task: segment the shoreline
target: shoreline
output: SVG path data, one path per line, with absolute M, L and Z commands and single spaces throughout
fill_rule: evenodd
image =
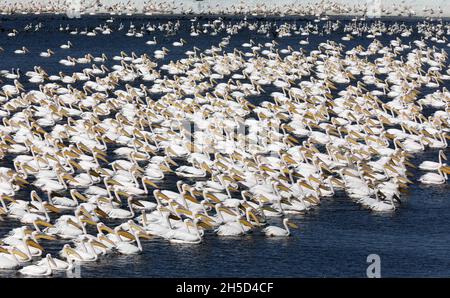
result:
M 65 13 L 0 13 L 0 18 L 17 17 L 37 17 L 41 16 L 46 17 L 60 17 L 70 19 L 78 19 L 96 17 L 109 17 L 132 18 L 203 18 L 245 18 L 256 19 L 261 18 L 266 19 L 272 19 L 276 18 L 281 19 L 302 19 L 326 21 L 327 20 L 345 20 L 358 18 L 358 21 L 385 20 L 389 21 L 394 20 L 417 20 L 450 21 L 450 16 L 435 17 L 429 16 L 401 16 L 403 15 L 389 16 L 386 15 L 377 17 L 370 17 L 362 15 L 352 14 L 336 14 L 324 15 L 319 17 L 312 15 L 298 15 L 258 14 L 221 14 L 175 13 L 105 13 L 81 13 L 79 17 L 70 17 Z

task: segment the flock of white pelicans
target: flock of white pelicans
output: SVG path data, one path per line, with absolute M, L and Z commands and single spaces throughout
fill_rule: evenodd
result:
M 337 0 L 292 0 L 283 2 L 263 0 L 259 1 L 234 0 L 224 1 L 198 0 L 185 1 L 168 0 L 116 0 L 112 1 L 92 0 L 40 0 L 18 1 L 3 0 L 0 10 L 0 14 L 6 15 L 17 14 L 52 14 L 57 15 L 75 11 L 85 15 L 107 14 L 114 15 L 130 15 L 137 14 L 152 15 L 170 14 L 232 15 L 273 16 L 308 16 L 325 17 L 329 15 L 344 15 L 367 16 L 376 12 L 384 16 L 407 16 L 426 15 L 430 17 L 442 17 L 444 13 L 443 7 L 438 3 L 433 3 L 421 7 L 410 1 L 359 1 Z
M 55 271 L 72 269 L 75 263 L 95 261 L 107 254 L 139 254 L 143 249 L 141 241 L 156 237 L 177 243 L 200 243 L 205 237 L 245 235 L 254 232 L 277 237 L 290 236 L 295 214 L 302 214 L 339 192 L 362 207 L 377 212 L 391 212 L 398 208 L 411 180 L 412 156 L 428 150 L 436 150 L 436 157 L 417 166 L 423 172 L 418 180 L 422 184 L 446 184 L 450 171 L 445 155 L 450 124 L 450 92 L 444 87 L 450 79 L 446 50 L 450 25 L 424 22 L 416 25 L 333 21 L 298 24 L 294 22 L 242 21 L 227 22 L 217 19 L 203 23 L 193 20 L 190 34 L 193 44 L 198 36 L 223 35 L 219 43 L 206 49 L 190 48 L 183 38 L 165 47 L 152 35 L 155 30 L 179 34 L 179 22 L 129 26 L 126 36 L 147 37 L 147 52 L 141 55 L 122 51 L 115 56 L 89 54 L 60 60 L 65 73 L 49 74 L 41 65 L 25 72 L 2 70 L 0 89 L 0 160 L 0 219 L 21 223 L 0 240 L 0 268 L 15 270 L 27 275 L 50 275 Z M 77 44 L 68 40 L 57 49 L 30 53 L 26 47 L 10 52 L 0 48 L 0 60 L 12 55 L 28 57 L 33 64 L 37 57 L 42 64 L 57 51 L 69 53 Z M 118 34 L 112 19 L 91 30 L 59 28 L 71 35 Z M 45 252 L 46 241 L 58 239 L 64 243 L 58 257 Z M 254 39 L 232 48 L 228 44 L 244 30 L 250 30 Z M 321 42 L 313 51 L 302 49 L 313 39 L 333 34 L 341 38 Z M 168 62 L 172 47 L 186 48 L 182 58 Z M 14 30 L 1 36 L 10 40 L 23 33 Z M 353 39 L 365 40 L 369 46 L 350 46 Z M 271 41 L 260 43 L 255 37 L 269 37 L 272 31 L 276 34 Z M 292 41 L 297 35 L 296 44 L 281 46 L 285 37 Z M 81 72 L 70 72 L 71 67 L 85 65 Z M 404 43 L 401 38 L 414 40 Z

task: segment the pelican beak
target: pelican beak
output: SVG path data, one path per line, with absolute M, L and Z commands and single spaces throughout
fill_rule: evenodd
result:
M 75 191 L 74 194 L 75 197 L 80 200 L 83 201 L 87 202 L 88 200 L 86 197 L 77 191 Z
M 304 200 L 311 203 L 312 204 L 316 205 L 320 203 L 316 198 L 310 196 L 305 198 L 304 199 Z
M 17 255 L 23 259 L 23 260 L 27 260 L 28 258 L 28 256 L 20 250 L 18 248 L 14 248 L 12 251 L 12 253 L 16 254 Z
M 403 177 L 399 177 L 397 178 L 400 182 L 405 183 L 411 183 L 409 184 L 413 183 L 412 181 L 407 178 Z
M 192 216 L 193 215 L 191 211 L 187 210 L 184 208 L 178 208 L 175 210 L 179 213 L 182 213 L 188 215 L 188 216 Z
M 74 178 L 72 175 L 68 174 L 65 174 L 61 177 L 69 181 L 74 183 L 78 183 L 79 182 L 75 179 Z
M 443 173 L 450 174 L 450 167 L 448 166 L 443 166 L 440 168 Z
M 162 171 L 167 172 L 174 172 L 171 170 L 172 169 L 163 164 L 160 164 L 159 166 Z
M 47 227 L 52 228 L 54 227 L 54 225 L 48 222 L 41 220 L 36 220 L 35 223 L 36 224 L 38 225 Z
M 240 223 L 250 228 L 253 228 L 253 225 L 251 223 L 244 219 L 240 219 L 240 221 L 239 219 Z
M 139 238 L 148 239 L 146 240 L 151 240 L 151 236 L 150 236 L 145 232 L 141 232 L 137 233 L 137 235 Z
M 38 243 L 30 239 L 29 238 L 26 242 L 27 245 L 33 247 L 42 251 L 44 251 L 44 248 Z
M 289 192 L 291 191 L 289 188 L 283 185 L 278 185 L 278 189 L 282 191 Z
M 172 165 L 177 167 L 178 165 L 178 163 L 177 163 L 171 158 L 170 157 L 166 157 L 166 161 Z
M 135 205 L 139 207 L 144 208 L 145 206 L 139 201 L 135 199 L 132 199 L 130 202 Z
M 411 158 L 414 156 L 411 154 L 406 152 L 402 153 L 406 156 L 405 157 Z
M 285 156 L 283 159 L 284 161 L 290 164 L 297 164 L 297 162 L 288 156 Z
M 288 137 L 288 141 L 289 139 L 292 143 L 297 144 L 299 143 L 299 141 L 290 135 Z
M 230 182 L 231 183 L 235 183 L 235 182 L 230 176 L 226 175 L 224 175 L 223 178 L 224 180 Z M 230 185 L 229 188 L 231 188 Z
M 299 228 L 297 227 L 299 226 L 294 223 L 288 222 L 287 224 L 292 228 Z
M 331 99 L 329 100 L 333 99 L 333 98 L 332 94 L 328 93 L 325 94 L 326 98 Z
M 54 113 L 57 114 L 58 113 L 58 109 L 53 105 L 49 105 L 49 109 Z
M 258 198 L 259 201 L 263 203 L 267 203 L 271 201 L 270 200 L 264 196 L 263 195 L 259 195 Z
M 56 240 L 56 238 L 50 235 L 43 233 L 41 233 L 35 236 L 37 237 L 35 238 L 39 239 L 54 240 Z
M 200 218 L 204 221 L 209 222 L 207 223 L 211 223 L 215 222 L 212 218 L 204 214 L 200 213 L 199 213 L 195 216 L 199 218 Z
M 117 194 L 120 196 L 127 197 L 130 196 L 126 193 L 122 191 L 117 191 Z
M 37 170 L 27 164 L 25 164 L 24 163 L 23 168 L 31 172 L 36 173 L 37 171 Z
M 105 225 L 101 225 L 99 229 L 102 231 L 105 231 L 109 233 L 114 234 L 114 230 L 110 228 Z
M 315 189 L 310 185 L 304 182 L 300 181 L 299 184 L 304 187 L 311 190 L 315 191 Z
M 199 203 L 197 199 L 192 196 L 188 194 L 186 194 L 185 193 L 184 198 L 192 202 L 197 204 Z
M 107 242 L 112 246 L 116 246 L 116 244 L 107 237 L 103 235 L 101 235 L 97 238 L 100 240 L 106 241 Z
M 83 207 L 81 208 L 80 209 L 80 210 L 86 218 L 91 219 L 92 221 L 92 217 L 90 213 Z
M 212 171 L 208 165 L 204 162 L 201 164 L 202 169 L 205 170 L 208 174 L 212 174 Z
M 69 224 L 81 230 L 82 228 L 80 225 L 73 221 L 74 220 L 69 219 L 67 222 L 67 224 Z
M 205 195 L 208 199 L 210 199 L 216 203 L 220 203 L 221 202 L 215 195 L 208 193 Z
M 320 180 L 316 178 L 311 176 L 311 177 L 308 178 L 309 180 L 319 184 L 322 182 Z
M 398 173 L 398 171 L 394 168 L 391 166 L 387 164 L 384 166 L 384 167 L 392 172 L 396 173 L 397 175 Z
M 197 224 L 204 229 L 211 229 L 214 227 L 208 223 L 203 221 L 199 221 Z
M 359 178 L 359 177 L 346 170 L 344 170 L 344 174 L 348 176 L 354 177 L 355 178 Z
M 57 160 L 56 157 L 49 155 L 51 154 L 47 154 L 44 156 L 48 159 L 50 159 L 54 161 L 58 162 L 58 158 Z
M 102 243 L 96 240 L 93 240 L 92 243 L 93 246 L 95 246 L 105 249 L 107 249 L 107 246 L 106 246 Z
M 108 161 L 105 157 L 104 158 L 102 154 L 98 154 L 96 157 L 106 163 L 108 163 Z
M 103 218 L 108 218 L 108 214 L 104 212 L 104 211 L 97 207 L 97 208 L 94 209 L 94 212 L 99 216 Z
M 18 176 L 15 178 L 16 182 L 18 182 L 22 184 L 29 184 L 29 182 L 22 178 Z
M 113 185 L 119 186 L 123 186 L 123 185 L 114 179 L 109 179 L 108 182 L 108 184 Z
M 7 200 L 13 203 L 14 203 L 18 202 L 13 198 L 12 198 L 9 196 L 3 195 L 2 198 Z
M 211 202 L 204 201 L 204 203 L 203 204 L 211 208 L 214 208 L 214 204 L 210 203 Z
M 99 197 L 101 198 L 97 198 L 97 201 L 104 203 L 110 203 L 110 200 L 109 199 L 104 197 Z
M 272 169 L 264 165 L 259 168 L 262 170 L 268 172 L 274 173 L 276 172 Z
M 148 179 L 145 179 L 144 182 L 145 183 L 155 188 L 159 188 L 158 187 L 155 183 Z
M 69 163 L 77 169 L 79 170 L 83 170 L 83 168 L 76 162 L 70 159 L 69 158 Z
M 51 204 L 45 204 L 45 208 L 50 211 L 57 213 L 60 213 L 61 211 L 60 209 Z
M 260 223 L 259 219 L 257 217 L 253 212 L 249 211 L 248 213 L 251 218 L 258 224 Z
M 236 214 L 229 209 L 225 207 L 219 207 L 218 209 L 221 211 L 226 213 L 232 216 L 236 216 Z
M 345 187 L 345 184 L 343 183 L 339 180 L 335 178 L 332 178 L 331 181 L 337 186 L 342 188 Z
M 169 216 L 170 219 L 177 220 L 177 221 L 182 219 L 176 215 L 172 213 L 170 213 Z M 167 211 L 171 212 L 168 210 L 167 210 Z
M 127 238 L 131 240 L 135 240 L 135 237 L 130 233 L 126 231 L 121 230 L 117 232 L 117 234 L 123 237 Z
M 91 150 L 93 151 L 99 155 L 103 156 L 104 158 L 106 155 L 106 153 L 101 150 L 97 148 L 95 148 Z
M 285 199 L 281 199 L 281 203 L 283 203 L 287 205 L 292 206 L 291 202 L 289 200 Z
M 138 225 L 133 222 L 131 224 L 130 222 L 130 227 L 142 233 L 146 233 L 146 232 L 142 227 Z
M 268 206 L 262 206 L 261 208 L 264 210 L 271 212 L 278 213 L 278 211 L 272 207 Z
M 418 168 L 416 166 L 408 161 L 403 162 L 406 163 L 404 164 L 412 168 Z
M 97 178 L 101 177 L 99 173 L 98 173 L 94 170 L 90 169 L 89 172 L 89 174 Z
M 84 222 L 88 224 L 93 225 L 95 226 L 96 224 L 97 223 L 89 219 L 82 218 L 81 221 L 82 222 Z
M 79 260 L 83 260 L 83 259 L 73 248 L 69 247 L 65 249 L 67 255 L 72 255 L 76 256 Z
M 96 171 L 97 171 L 105 176 L 109 176 L 111 175 L 102 168 L 97 168 Z
M 199 191 L 194 188 L 191 188 L 192 190 L 193 195 L 197 196 L 201 196 L 202 194 L 203 193 Z
M 368 149 L 370 153 L 372 153 L 374 155 L 379 155 L 379 152 L 373 148 L 369 147 Z M 378 143 L 380 143 L 379 141 Z

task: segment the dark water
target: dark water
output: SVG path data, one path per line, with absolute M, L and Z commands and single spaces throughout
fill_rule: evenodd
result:
M 293 216 L 299 227 L 288 239 L 269 239 L 259 232 L 236 238 L 223 238 L 207 234 L 199 245 L 174 244 L 158 239 L 143 242 L 144 253 L 137 256 L 114 255 L 103 257 L 97 262 L 84 264 L 81 270 L 82 277 L 324 277 L 365 277 L 367 265 L 366 259 L 369 254 L 378 254 L 381 258 L 381 274 L 385 277 L 450 277 L 450 188 L 448 184 L 430 187 L 415 183 L 402 198 L 403 202 L 399 209 L 391 214 L 375 214 L 361 208 L 343 194 L 324 200 L 319 207 L 303 215 Z M 91 29 L 105 21 L 107 17 L 87 17 L 80 20 L 74 20 L 45 16 L 0 17 L 0 44 L 6 51 L 0 55 L 0 69 L 20 68 L 24 72 L 32 69 L 34 65 L 40 65 L 51 75 L 60 71 L 68 73 L 81 70 L 88 65 L 65 67 L 57 62 L 68 55 L 78 58 L 90 53 L 97 57 L 103 52 L 111 58 L 122 50 L 139 54 L 147 53 L 151 56 L 153 51 L 164 46 L 170 49 L 170 53 L 161 63 L 182 58 L 185 51 L 195 46 L 202 49 L 218 44 L 225 33 L 214 36 L 206 35 L 196 37 L 189 36 L 190 18 L 183 19 L 180 33 L 174 36 L 166 36 L 161 32 L 146 33 L 143 38 L 124 36 L 131 21 L 139 31 L 141 24 L 167 22 L 171 18 L 116 18 L 111 27 L 115 30 L 122 21 L 125 30 L 107 35 L 98 34 L 94 37 L 72 35 L 58 30 L 60 25 Z M 344 43 L 347 50 L 359 44 L 367 46 L 372 40 L 363 37 L 347 42 L 341 41 L 342 30 L 330 35 L 309 37 L 310 44 L 302 47 L 307 51 L 317 48 L 318 44 L 329 39 Z M 231 51 L 250 39 L 262 44 L 273 39 L 244 29 L 237 35 L 233 35 L 225 51 Z M 43 22 L 43 28 L 37 32 L 22 32 L 15 38 L 6 37 L 6 32 L 14 28 L 22 31 L 25 24 Z M 305 36 L 294 35 L 289 37 L 275 38 L 282 49 L 289 45 L 299 49 L 298 41 Z M 437 150 L 431 150 L 416 156 L 413 162 L 418 165 L 422 160 L 437 160 Z M 64 241 L 47 241 L 42 243 L 48 251 L 55 253 L 61 249 Z M 0 223 L 0 237 L 20 223 L 6 221 Z M 56 54 L 50 58 L 39 58 L 39 52 L 54 48 Z M 15 55 L 11 52 L 25 45 L 31 52 L 27 55 Z M 172 41 L 178 41 L 181 36 L 189 42 L 185 47 L 172 47 Z M 58 47 L 69 40 L 75 45 L 71 50 L 63 50 Z M 157 46 L 147 46 L 144 41 L 153 39 L 154 34 L 158 42 Z M 13 271 L 2 271 L 0 276 L 20 276 Z M 386 46 L 392 37 L 383 36 L 378 38 Z M 419 38 L 415 32 L 410 38 L 402 38 L 404 43 Z M 287 21 L 304 24 L 308 21 L 291 18 Z M 176 177 L 167 182 L 167 188 L 172 188 Z M 110 59 L 104 64 L 108 66 L 119 63 Z M 22 80 L 27 89 L 37 87 Z M 415 25 L 414 20 L 402 20 L 408 25 Z M 423 173 L 413 171 L 416 179 Z M 273 219 L 272 224 L 280 224 L 279 219 Z M 255 101 L 268 100 L 268 95 Z M 281 23 L 286 20 L 269 20 Z M 225 19 L 234 22 L 239 19 Z

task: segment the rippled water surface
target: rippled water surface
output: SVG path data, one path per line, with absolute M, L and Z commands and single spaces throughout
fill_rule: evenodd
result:
M 309 277 L 364 277 L 367 266 L 366 259 L 369 254 L 378 254 L 381 258 L 381 275 L 386 276 L 450 276 L 450 188 L 448 184 L 430 187 L 415 183 L 402 198 L 403 203 L 397 211 L 391 214 L 375 214 L 361 208 L 341 193 L 332 198 L 324 199 L 319 207 L 303 215 L 293 216 L 300 229 L 293 231 L 293 236 L 285 239 L 269 239 L 259 232 L 242 237 L 230 238 L 208 235 L 200 245 L 176 245 L 157 239 L 143 241 L 144 253 L 137 256 L 112 255 L 104 257 L 96 263 L 83 265 L 81 272 L 82 277 Z M 177 36 L 166 36 L 161 32 L 147 33 L 143 38 L 127 37 L 125 33 L 131 21 L 138 28 L 148 22 L 156 23 L 169 21 L 171 17 L 133 18 L 117 17 L 111 27 L 116 28 L 122 22 L 126 29 L 119 32 L 91 37 L 77 35 L 73 36 L 59 30 L 59 25 L 91 29 L 108 19 L 100 16 L 69 20 L 62 17 L 34 16 L 0 17 L 0 45 L 6 50 L 0 57 L 0 69 L 20 68 L 24 72 L 32 69 L 34 65 L 41 65 L 49 74 L 78 71 L 87 66 L 79 65 L 72 68 L 66 68 L 57 62 L 66 56 L 81 57 L 90 52 L 95 56 L 104 53 L 111 57 L 123 50 L 129 53 L 133 51 L 138 54 L 149 53 L 164 46 L 171 50 L 163 62 L 182 58 L 186 50 L 196 46 L 202 49 L 218 44 L 224 35 L 189 37 L 190 18 L 182 18 L 182 30 Z M 318 44 L 329 39 L 344 43 L 347 49 L 360 44 L 367 46 L 372 40 L 363 37 L 347 42 L 340 41 L 344 33 L 337 33 L 333 35 L 308 37 L 311 43 L 303 48 L 307 51 L 316 49 Z M 261 44 L 274 39 L 245 30 L 231 38 L 230 43 L 224 51 L 232 51 L 251 39 Z M 15 38 L 7 38 L 5 33 L 13 28 L 22 29 L 26 24 L 42 22 L 44 26 L 39 32 L 22 32 Z M 298 41 L 304 37 L 294 36 L 276 39 L 281 48 L 291 45 L 296 49 L 300 48 Z M 418 156 L 412 161 L 417 165 L 423 160 L 437 160 L 437 151 L 432 150 Z M 10 221 L 0 222 L 0 237 L 19 224 Z M 60 250 L 64 242 L 60 241 L 47 242 L 43 245 L 52 253 Z M 40 58 L 38 53 L 47 49 L 55 49 L 56 54 L 48 59 Z M 23 56 L 12 54 L 13 50 L 26 46 L 31 53 Z M 189 44 L 180 48 L 173 47 L 172 42 L 177 41 L 182 36 Z M 75 46 L 65 52 L 58 47 L 70 39 Z M 173 176 L 160 187 L 173 188 L 177 178 Z M 144 43 L 155 35 L 159 43 L 155 46 L 149 46 Z M 14 271 L 1 271 L 0 276 L 18 276 Z M 414 34 L 408 38 L 403 38 L 404 44 L 418 37 Z M 256 102 L 267 99 L 270 88 L 265 95 L 255 99 Z M 292 19 L 288 22 L 306 23 L 306 20 Z M 104 64 L 111 66 L 117 62 L 110 59 Z M 389 40 L 380 36 L 380 41 L 387 44 Z M 9 160 L 2 160 L 0 166 L 8 164 Z M 413 20 L 403 20 L 408 24 L 415 24 Z M 31 84 L 23 82 L 26 88 L 32 88 Z M 422 172 L 414 172 L 416 180 Z M 271 21 L 283 22 L 283 20 L 268 19 Z M 272 223 L 281 224 L 277 218 Z M 213 20 L 205 18 L 202 22 Z M 234 23 L 240 19 L 231 19 Z

